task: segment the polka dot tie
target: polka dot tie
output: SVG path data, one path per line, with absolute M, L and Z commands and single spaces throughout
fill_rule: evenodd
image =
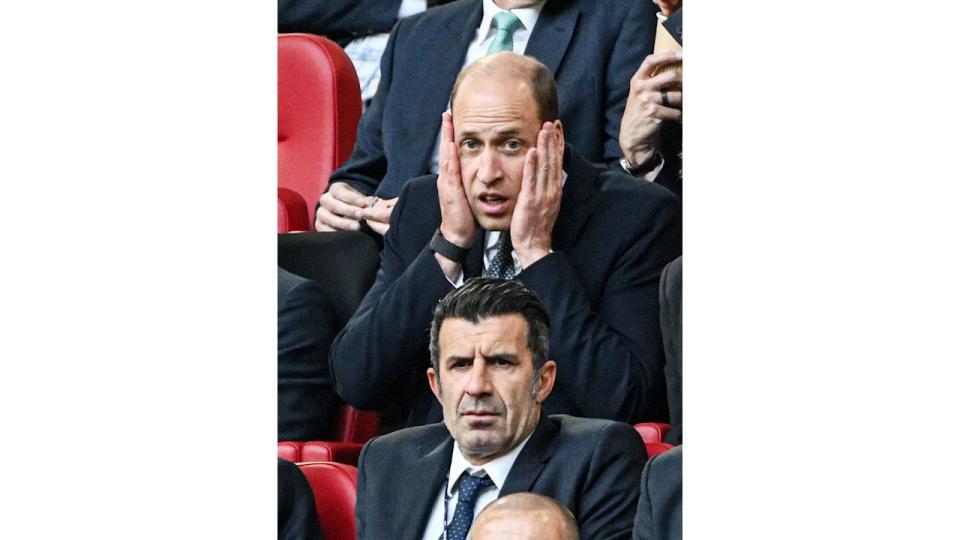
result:
M 513 34 L 519 26 L 521 22 L 517 16 L 508 11 L 502 11 L 492 18 L 497 29 L 497 33 L 488 49 L 487 54 L 492 54 L 504 51 L 513 52 Z
M 473 521 L 475 505 L 480 491 L 495 484 L 489 477 L 473 476 L 464 471 L 459 480 L 458 500 L 454 514 L 447 528 L 447 540 L 465 540 Z
M 512 253 L 513 249 L 509 230 L 502 231 L 496 245 L 497 250 L 486 271 L 485 276 L 511 280 L 515 278 L 516 272 L 514 267 Z

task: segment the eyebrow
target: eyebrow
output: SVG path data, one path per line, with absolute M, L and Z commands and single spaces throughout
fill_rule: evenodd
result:
M 498 128 L 493 130 L 494 135 L 499 137 L 510 136 L 516 136 L 521 133 L 521 129 L 517 127 L 511 126 L 510 127 Z M 471 129 L 467 129 L 459 132 L 457 138 L 459 141 L 467 138 L 474 138 L 479 134 L 479 130 Z
M 497 354 L 493 354 L 489 356 L 483 356 L 484 361 L 490 362 L 491 361 L 505 360 L 511 362 L 519 362 L 519 355 L 511 353 L 499 353 Z M 474 357 L 460 356 L 453 355 L 446 358 L 444 362 L 448 365 L 450 365 L 463 361 L 473 362 Z

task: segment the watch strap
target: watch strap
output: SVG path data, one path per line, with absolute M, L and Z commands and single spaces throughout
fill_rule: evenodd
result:
M 439 228 L 437 228 L 428 246 L 430 250 L 441 255 L 454 262 L 462 264 L 466 259 L 469 252 L 469 248 L 463 248 L 447 240 L 443 237 Z

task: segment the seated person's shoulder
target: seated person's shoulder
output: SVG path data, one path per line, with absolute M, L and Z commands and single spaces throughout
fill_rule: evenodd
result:
M 389 456 L 389 460 L 419 459 L 421 455 L 450 438 L 447 429 L 442 423 L 406 428 L 371 439 L 364 447 L 363 451 L 366 456 L 365 461 L 377 459 L 382 456 Z
M 619 444 L 638 445 L 642 446 L 642 439 L 633 427 L 626 423 L 603 419 L 577 417 L 559 414 L 550 416 L 551 420 L 559 427 L 561 438 L 573 441 L 594 441 L 598 444 L 608 444 L 612 442 Z

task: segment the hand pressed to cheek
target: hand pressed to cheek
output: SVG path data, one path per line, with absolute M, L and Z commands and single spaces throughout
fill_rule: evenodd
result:
M 558 121 L 544 123 L 537 137 L 537 148 L 528 151 L 524 165 L 523 182 L 511 226 L 511 239 L 522 266 L 527 267 L 549 253 L 552 245 L 552 233 L 562 198 L 562 184 L 563 142 L 562 127 Z

